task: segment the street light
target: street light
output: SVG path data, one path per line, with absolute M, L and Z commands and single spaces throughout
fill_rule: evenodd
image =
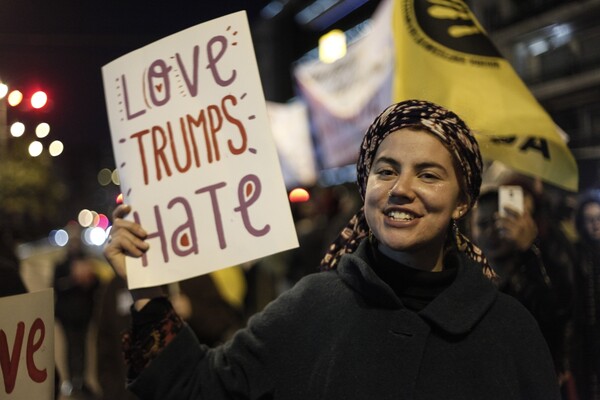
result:
M 23 93 L 18 90 L 14 90 L 9 93 L 8 98 L 8 104 L 13 107 L 15 107 L 19 105 L 23 99 Z
M 347 51 L 346 37 L 344 32 L 338 29 L 334 29 L 320 37 L 319 42 L 319 59 L 324 63 L 332 63 L 345 56 Z
M 8 86 L 5 84 L 1 82 L 0 83 L 0 99 L 2 99 L 7 95 L 8 91 Z
M 42 153 L 43 149 L 43 145 L 41 142 L 37 141 L 32 141 L 29 146 L 28 149 L 29 153 L 31 157 L 37 157 Z
M 47 137 L 50 131 L 50 127 L 48 123 L 43 122 L 39 124 L 38 124 L 35 131 L 37 137 L 40 138 L 42 138 Z
M 20 122 L 16 122 L 11 125 L 10 130 L 11 135 L 16 138 L 20 137 L 24 134 L 25 130 L 25 125 Z
M 51 156 L 55 157 L 59 155 L 63 152 L 64 148 L 64 146 L 62 142 L 58 140 L 54 140 L 50 145 L 49 148 L 49 152 Z

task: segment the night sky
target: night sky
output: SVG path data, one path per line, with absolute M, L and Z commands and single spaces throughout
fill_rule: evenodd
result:
M 166 1 L 112 0 L 97 2 L 66 0 L 55 2 L 24 0 L 3 1 L 0 16 L 0 79 L 14 88 L 18 88 L 26 94 L 35 88 L 41 88 L 48 93 L 49 103 L 44 112 L 20 112 L 9 110 L 8 121 L 18 118 L 30 123 L 45 121 L 51 124 L 50 140 L 59 139 L 65 144 L 65 152 L 52 161 L 55 176 L 68 182 L 69 190 L 61 218 L 66 221 L 74 217 L 82 207 L 109 213 L 119 192 L 116 186 L 101 187 L 95 177 L 101 168 L 115 168 L 104 99 L 101 71 L 102 66 L 118 57 L 170 34 L 220 16 L 246 9 L 251 24 L 257 17 L 259 11 L 268 1 Z

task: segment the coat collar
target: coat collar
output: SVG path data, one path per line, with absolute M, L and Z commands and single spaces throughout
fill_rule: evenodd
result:
M 458 271 L 454 282 L 418 314 L 432 324 L 450 334 L 463 334 L 469 332 L 481 319 L 494 302 L 498 293 L 492 283 L 483 274 L 481 267 L 459 252 L 451 252 L 447 257 L 447 261 L 456 263 Z M 400 309 L 404 307 L 401 301 L 390 287 L 380 279 L 370 267 L 367 252 L 368 241 L 364 239 L 355 252 L 343 256 L 337 269 L 339 276 L 352 288 L 363 295 L 367 303 L 373 306 L 392 309 Z

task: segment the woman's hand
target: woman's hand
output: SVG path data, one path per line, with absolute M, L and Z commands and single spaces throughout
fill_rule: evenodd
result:
M 149 245 L 144 241 L 147 235 L 146 231 L 138 224 L 124 219 L 131 210 L 130 206 L 122 204 L 117 207 L 113 213 L 113 224 L 108 241 L 104 248 L 104 254 L 107 259 L 117 274 L 126 280 L 125 256 L 140 257 L 149 249 Z
M 113 224 L 108 241 L 104 248 L 104 255 L 117 274 L 126 280 L 127 276 L 125 260 L 126 256 L 137 257 L 141 257 L 149 248 L 149 244 L 144 241 L 147 236 L 146 232 L 139 224 L 124 219 L 131 211 L 131 207 L 127 205 L 120 205 L 113 211 Z M 160 287 L 149 287 L 151 288 L 131 289 L 130 291 L 135 302 L 135 308 L 139 310 L 152 298 L 166 295 Z

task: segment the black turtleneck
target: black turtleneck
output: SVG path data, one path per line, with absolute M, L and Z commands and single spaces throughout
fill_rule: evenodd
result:
M 451 285 L 457 274 L 457 268 L 453 257 L 446 257 L 446 262 L 442 271 L 434 272 L 421 270 L 404 265 L 388 257 L 379 251 L 375 243 L 370 243 L 369 247 L 368 256 L 373 270 L 395 293 L 402 302 L 406 308 L 416 312 L 422 310 L 442 292 Z

